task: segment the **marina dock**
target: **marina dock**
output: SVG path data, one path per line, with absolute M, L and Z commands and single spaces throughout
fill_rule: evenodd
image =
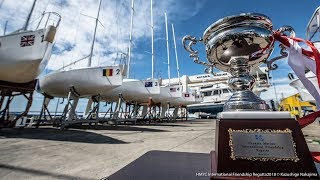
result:
M 121 125 L 117 126 L 103 125 L 99 125 L 94 129 L 87 126 L 76 127 L 63 131 L 57 128 L 42 126 L 38 129 L 31 128 L 17 129 L 2 129 L 0 132 L 1 145 L 0 150 L 0 178 L 5 179 L 99 179 L 108 177 L 143 155 L 147 152 L 157 150 L 162 151 L 209 154 L 214 148 L 215 138 L 215 120 L 210 119 L 206 120 L 193 119 L 186 121 L 178 121 L 174 123 L 143 124 L 137 125 Z M 320 127 L 316 121 L 314 123 L 303 129 L 310 151 L 320 151 L 320 138 L 319 133 Z M 207 177 L 197 177 L 196 174 L 201 172 L 194 172 L 194 179 L 209 178 Z M 203 164 L 209 166 L 209 160 Z

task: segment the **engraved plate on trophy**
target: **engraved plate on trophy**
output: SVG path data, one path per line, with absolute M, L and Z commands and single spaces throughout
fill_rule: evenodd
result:
M 233 160 L 240 159 L 245 159 L 255 161 L 255 160 L 266 161 L 292 161 L 296 162 L 299 161 L 296 151 L 296 147 L 292 137 L 292 132 L 290 129 L 280 130 L 274 130 L 266 129 L 268 130 L 254 129 L 234 130 L 230 128 L 228 131 L 230 136 L 229 145 L 231 149 L 231 156 L 230 156 Z

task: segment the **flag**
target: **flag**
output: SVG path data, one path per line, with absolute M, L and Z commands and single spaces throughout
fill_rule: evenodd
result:
M 152 81 L 150 82 L 145 82 L 145 87 L 152 87 L 153 85 Z
M 113 74 L 113 69 L 103 69 L 103 76 L 112 76 Z
M 312 83 L 306 76 L 305 78 L 305 69 L 308 69 L 313 72 L 317 76 L 319 88 L 320 86 L 320 55 L 317 49 L 313 44 L 312 42 L 308 41 L 298 38 L 292 38 L 282 35 L 278 32 L 275 32 L 274 35 L 275 39 L 279 41 L 288 48 L 289 55 L 288 56 L 288 64 L 293 70 L 302 83 L 309 92 L 314 98 L 316 101 L 317 108 L 319 111 L 320 107 L 320 96 L 316 88 Z M 313 50 L 311 51 L 307 50 L 303 48 L 298 44 L 300 42 L 304 42 Z
M 22 36 L 21 39 L 20 43 L 20 47 L 32 46 L 34 45 L 35 35 L 29 35 L 25 36 Z
M 170 88 L 170 92 L 176 92 L 177 89 L 175 88 Z
M 190 94 L 185 94 L 185 97 L 190 97 Z
M 296 74 L 302 83 L 309 92 L 316 100 L 317 110 L 320 110 L 320 96 L 318 92 L 313 84 L 305 75 L 305 67 L 317 75 L 318 85 L 320 88 L 320 54 L 319 52 L 312 42 L 308 41 L 298 38 L 290 38 L 286 36 L 281 35 L 279 32 L 275 32 L 274 35 L 275 39 L 279 41 L 288 48 L 289 53 L 288 60 L 288 64 L 293 70 Z M 303 128 L 314 122 L 320 115 L 320 111 L 318 111 L 298 119 L 298 122 L 301 128 Z M 314 161 L 320 163 L 320 152 L 311 152 Z M 310 47 L 312 51 L 307 50 L 301 47 L 297 42 L 304 42 Z

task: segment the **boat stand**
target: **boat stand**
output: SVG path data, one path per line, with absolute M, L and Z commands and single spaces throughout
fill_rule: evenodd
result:
M 162 104 L 158 103 L 154 103 L 152 99 L 150 97 L 147 108 L 147 113 L 143 116 L 143 120 L 145 121 L 149 121 L 150 124 L 151 122 L 152 121 L 158 121 L 160 116 L 160 109 L 161 111 L 160 105 Z M 159 112 L 157 110 L 158 108 Z
M 80 97 L 79 93 L 77 93 L 74 87 L 71 87 L 69 90 L 67 101 L 67 103 L 62 114 L 60 121 L 61 124 L 60 129 L 64 129 L 67 124 L 75 123 L 76 120 L 78 119 L 75 111 L 78 104 L 79 98 Z M 73 120 L 74 122 L 72 122 Z
M 129 103 L 126 103 L 126 109 L 125 113 L 126 112 L 125 116 L 124 123 L 129 122 L 133 123 L 135 125 L 139 116 L 139 111 L 140 107 L 137 102 L 133 102 Z
M 179 106 L 181 107 L 176 107 L 173 113 L 173 118 L 176 119 L 184 120 L 184 118 L 187 122 L 188 118 L 188 114 L 187 107 L 185 106 Z M 180 114 L 179 112 L 180 109 Z
M 148 106 L 146 105 L 142 105 L 141 119 L 142 118 L 143 118 L 147 115 L 148 111 Z
M 178 117 L 178 112 L 180 108 L 182 113 L 182 111 L 181 107 L 174 107 L 174 110 L 172 114 L 172 117 L 175 121 Z
M 38 128 L 39 127 L 41 122 L 48 121 L 47 116 L 49 116 L 49 121 L 53 121 L 53 119 L 48 108 L 48 106 L 50 102 L 53 98 L 53 97 L 44 93 L 43 92 L 44 98 L 41 110 L 40 115 L 38 119 L 36 124 L 36 128 Z M 42 118 L 43 116 L 44 120 Z
M 170 104 L 168 101 L 166 104 L 162 104 L 161 109 L 160 120 L 162 121 L 166 121 L 168 122 L 173 120 L 172 115 L 170 113 Z
M 120 93 L 118 97 L 118 100 L 116 105 L 115 110 L 113 114 L 111 119 L 114 120 L 118 119 L 119 117 L 120 112 L 122 105 L 122 104 L 124 101 L 124 99 L 121 93 Z
M 98 120 L 99 118 L 99 113 L 100 99 L 100 95 L 95 95 L 97 96 L 93 96 L 89 99 L 85 113 L 85 119 L 90 120 Z M 92 106 L 93 104 L 93 108 Z
M 132 111 L 131 113 L 131 108 L 132 104 L 131 103 L 127 103 L 122 94 L 119 94 L 119 97 L 116 106 L 115 110 L 111 117 L 111 121 L 117 126 L 119 122 L 125 122 L 123 123 L 129 122 L 133 122 L 131 123 L 136 124 L 137 118 L 133 117 L 133 114 L 137 114 L 133 111 L 135 110 L 135 106 Z M 123 104 L 126 103 L 125 106 L 126 106 L 124 111 L 123 107 Z
M 103 117 L 101 118 L 106 119 L 111 119 L 114 113 L 113 108 L 113 103 L 115 102 L 110 102 L 110 108 L 108 109 L 107 110 Z M 106 117 L 109 113 L 109 118 L 106 118 Z M 107 106 L 108 102 L 107 101 L 105 106 Z
M 33 92 L 34 92 L 37 81 L 38 80 L 34 80 L 28 83 L 13 83 L 4 81 L 0 81 L 0 128 L 3 127 L 14 127 L 16 123 L 17 120 L 21 118 L 26 117 L 32 104 L 33 100 Z M 19 96 L 22 95 L 26 98 L 27 102 L 25 110 L 20 114 L 14 117 L 15 118 L 10 118 L 10 105 L 12 101 L 15 96 Z M 6 98 L 6 103 L 5 101 Z
M 139 111 L 140 107 L 137 102 L 134 102 L 134 106 L 132 112 L 132 118 L 137 118 L 139 115 Z

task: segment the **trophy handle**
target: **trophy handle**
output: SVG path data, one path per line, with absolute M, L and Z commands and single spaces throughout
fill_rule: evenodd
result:
M 283 33 L 287 31 L 288 32 L 290 32 L 290 37 L 294 37 L 293 38 L 295 37 L 295 32 L 293 28 L 294 27 L 288 26 L 284 26 L 280 28 L 277 30 L 277 31 L 281 33 Z
M 278 67 L 278 65 L 276 64 L 271 64 L 278 60 L 282 59 L 288 56 L 288 53 L 284 51 L 287 49 L 283 46 L 285 45 L 280 44 L 279 47 L 281 48 L 280 52 L 281 56 L 278 56 L 271 59 L 270 61 L 266 62 L 268 69 L 268 71 L 277 69 Z
M 288 53 L 284 51 L 286 50 L 286 49 L 284 45 L 280 44 L 279 47 L 281 48 L 280 52 L 281 56 L 275 57 L 270 60 L 271 61 L 266 62 L 268 69 L 268 71 L 277 69 L 278 67 L 278 65 L 276 64 L 272 64 L 276 61 L 284 58 L 288 56 Z M 282 33 L 286 32 L 286 31 L 290 33 L 290 37 L 295 37 L 295 33 L 294 29 L 290 26 L 284 26 L 280 28 L 276 31 Z
M 197 40 L 196 37 L 188 35 L 187 35 L 183 37 L 182 42 L 183 45 L 185 49 L 186 50 L 190 53 L 189 57 L 193 58 L 193 61 L 196 63 L 201 64 L 206 66 L 210 66 L 212 65 L 206 62 L 200 61 L 199 60 L 198 51 L 195 50 L 191 47 L 194 45 L 198 42 L 200 42 L 203 40 L 201 39 Z M 190 41 L 189 43 L 187 42 Z

